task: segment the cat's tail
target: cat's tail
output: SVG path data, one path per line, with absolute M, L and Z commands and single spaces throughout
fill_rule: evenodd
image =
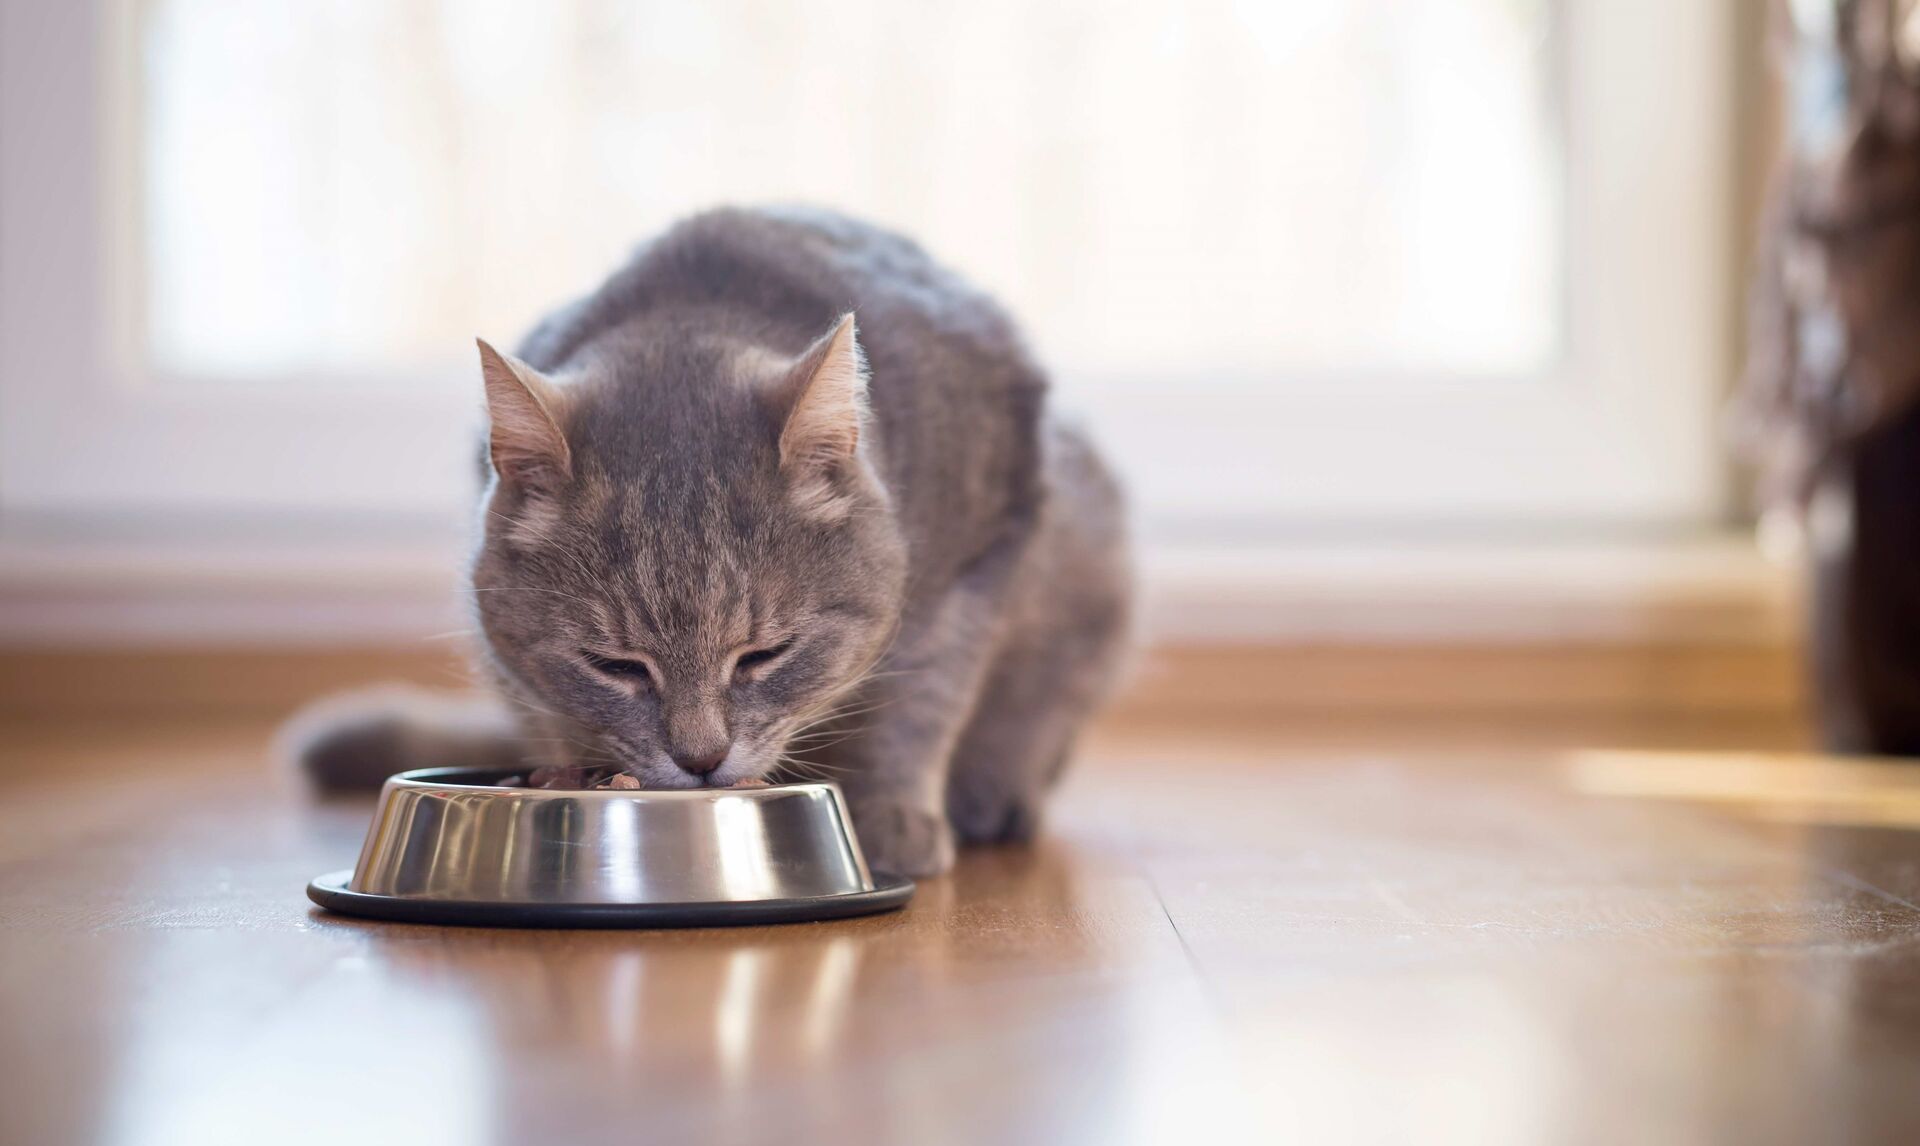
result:
M 325 698 L 296 713 L 279 731 L 276 754 L 322 792 L 375 790 L 394 772 L 443 766 L 516 768 L 525 764 L 525 746 L 509 714 L 495 702 L 462 694 L 439 693 L 404 685 L 387 685 Z

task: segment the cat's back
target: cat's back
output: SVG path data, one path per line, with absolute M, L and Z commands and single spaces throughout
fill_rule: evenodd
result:
M 841 214 L 816 208 L 722 208 L 686 219 L 645 244 L 598 291 L 550 316 L 524 343 L 522 356 L 541 370 L 556 370 L 597 344 L 639 343 L 649 338 L 693 338 L 748 342 L 796 355 L 851 310 L 871 369 L 870 396 L 884 470 L 902 520 L 920 554 L 935 564 L 955 566 L 1013 519 L 1032 516 L 1040 496 L 1039 453 L 1046 384 L 1009 318 L 995 302 L 903 235 Z
M 549 316 L 522 345 L 522 357 L 540 369 L 558 370 L 586 344 L 628 326 L 670 317 L 691 332 L 749 336 L 798 353 L 849 310 L 859 315 L 861 340 L 870 360 L 897 355 L 911 369 L 914 351 L 931 351 L 1032 366 L 1012 323 L 994 300 L 936 261 L 918 243 L 895 232 L 827 209 L 798 207 L 719 208 L 683 220 L 645 243 L 598 290 Z M 979 382 L 1043 385 L 1036 369 L 1029 378 L 983 379 Z M 936 376 L 918 381 L 938 386 L 950 380 Z

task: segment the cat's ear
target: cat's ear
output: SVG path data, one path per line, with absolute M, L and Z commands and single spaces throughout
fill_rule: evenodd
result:
M 493 467 L 503 480 L 531 489 L 552 488 L 571 477 L 571 452 L 556 418 L 563 399 L 559 388 L 528 365 L 477 338 L 490 424 L 489 449 Z
M 867 364 L 858 340 L 854 315 L 850 313 L 802 355 L 785 382 L 783 396 L 788 403 L 779 443 L 780 466 L 792 486 L 796 500 L 806 507 L 828 511 L 840 501 L 840 477 L 856 453 L 867 408 Z

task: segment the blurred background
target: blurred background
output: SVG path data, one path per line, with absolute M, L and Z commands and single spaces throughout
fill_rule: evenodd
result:
M 1060 401 L 1091 422 L 1124 469 L 1137 500 L 1152 649 L 1117 719 L 1473 718 L 1503 737 L 1534 721 L 1604 721 L 1615 739 L 1684 725 L 1712 738 L 1771 744 L 1806 738 L 1804 531 L 1794 497 L 1764 517 L 1731 448 L 1747 289 L 1784 118 L 1777 71 L 1802 8 L 1836 60 L 1835 6 L 1702 0 L 1221 0 L 1113 5 L 1088 0 L 619 2 L 123 0 L 62 4 L 4 0 L 0 39 L 0 699 L 12 714 L 278 712 L 324 689 L 382 676 L 451 684 L 460 674 L 458 576 L 469 521 L 479 390 L 471 339 L 514 340 L 546 309 L 593 286 L 637 239 L 714 203 L 797 200 L 828 204 L 909 232 L 1010 305 L 1057 376 Z

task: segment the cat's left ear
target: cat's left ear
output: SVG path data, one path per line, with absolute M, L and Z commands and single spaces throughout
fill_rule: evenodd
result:
M 803 508 L 830 513 L 842 503 L 842 475 L 856 454 L 867 409 L 867 363 L 859 343 L 854 315 L 850 313 L 803 354 L 783 384 L 780 396 L 786 404 L 785 419 L 779 441 L 780 466 L 790 483 L 795 499 Z

